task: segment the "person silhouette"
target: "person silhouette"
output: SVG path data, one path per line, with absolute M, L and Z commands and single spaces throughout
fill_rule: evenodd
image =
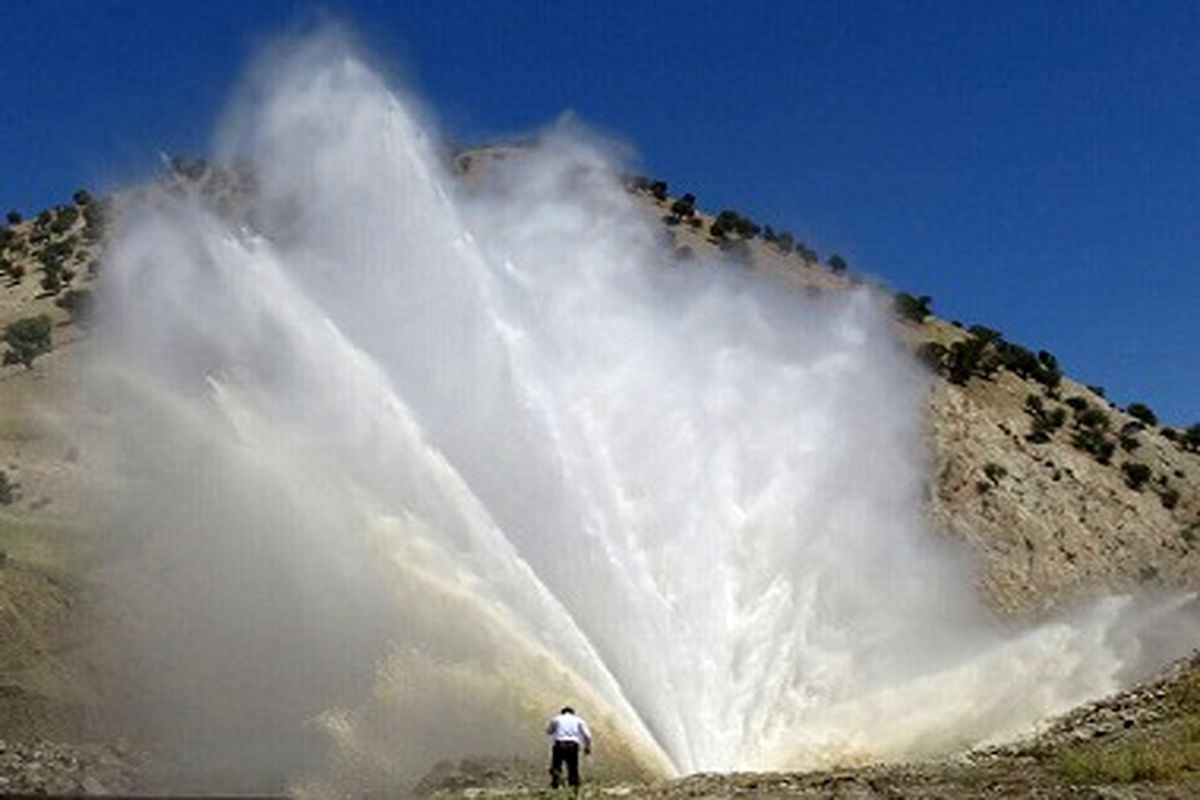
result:
M 581 748 L 584 755 L 590 754 L 592 742 L 591 733 L 584 719 L 576 714 L 570 706 L 564 706 L 560 712 L 548 721 L 545 731 L 552 739 L 550 776 L 551 774 L 551 788 L 558 788 L 561 782 L 562 770 L 565 764 L 567 774 L 567 782 L 578 795 L 581 785 L 579 762 Z

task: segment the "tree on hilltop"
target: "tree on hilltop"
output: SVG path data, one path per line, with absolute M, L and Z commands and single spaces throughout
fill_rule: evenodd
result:
M 695 214 L 695 207 L 696 199 L 693 194 L 687 193 L 673 203 L 670 210 L 672 215 L 679 220 L 692 218 Z
M 915 296 L 905 292 L 899 292 L 894 299 L 894 307 L 897 313 L 903 318 L 919 324 L 924 322 L 927 317 L 931 315 L 931 307 L 932 299 L 929 295 Z
M 1157 417 L 1150 407 L 1143 403 L 1135 402 L 1130 404 L 1126 413 L 1150 427 L 1155 427 L 1158 423 Z

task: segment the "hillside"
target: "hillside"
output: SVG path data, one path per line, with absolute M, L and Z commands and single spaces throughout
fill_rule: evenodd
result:
M 1200 449 L 1192 433 L 1157 426 L 1109 403 L 1100 391 L 1062 374 L 1049 352 L 1044 364 L 1035 353 L 1005 341 L 999 333 L 981 326 L 968 329 L 929 313 L 928 299 L 896 293 L 897 332 L 937 373 L 927 400 L 931 471 L 928 512 L 933 525 L 944 534 L 966 540 L 982 559 L 981 586 L 998 610 L 1023 615 L 1047 610 L 1098 590 L 1120 590 L 1142 585 L 1195 587 L 1200 578 Z M 766 229 L 747 238 L 733 231 L 717 237 L 711 233 L 716 217 L 699 211 L 680 221 L 671 210 L 679 200 L 644 180 L 630 184 L 649 212 L 662 221 L 682 262 L 698 257 L 729 260 L 732 267 L 761 271 L 811 293 L 863 286 L 868 279 L 818 262 L 812 250 Z
M 920 298 L 897 296 L 896 330 L 936 373 L 928 395 L 929 472 L 928 515 L 939 534 L 965 541 L 980 558 L 979 587 L 1003 615 L 1037 615 L 1094 592 L 1142 586 L 1200 586 L 1200 458 L 1195 439 L 1109 405 L 1099 393 L 1060 373 L 1054 360 L 1011 345 L 992 330 L 962 327 L 934 316 Z M 86 495 L 102 481 L 92 443 L 65 439 L 61 419 L 76 410 L 88 334 L 89 293 L 102 278 L 103 240 L 113 204 L 80 193 L 70 202 L 28 220 L 10 220 L 0 243 L 0 269 L 7 279 L 0 293 L 0 329 L 45 315 L 48 323 L 21 323 L 27 331 L 6 339 L 13 361 L 0 369 L 0 446 L 7 500 L 0 509 L 0 738 L 75 740 L 109 736 L 104 702 L 114 655 L 105 648 L 103 609 L 93 598 L 101 567 L 90 539 Z M 628 187 L 670 241 L 679 270 L 708 259 L 776 281 L 781 292 L 831 292 L 870 284 L 842 262 L 818 263 L 815 253 L 780 233 L 762 229 L 738 213 L 709 214 L 651 181 L 630 180 Z M 232 214 L 244 214 L 249 181 L 198 165 L 179 165 L 167 181 L 199 185 Z M 460 154 L 456 162 L 468 181 L 486 180 L 486 165 L 495 158 L 520 157 L 517 148 L 493 148 Z

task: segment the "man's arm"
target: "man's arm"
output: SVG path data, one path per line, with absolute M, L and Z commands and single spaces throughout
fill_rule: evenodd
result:
M 584 739 L 584 750 L 585 754 L 590 753 L 592 742 L 592 736 L 586 722 L 580 719 L 579 722 L 580 731 Z
M 545 727 L 545 733 L 551 736 L 555 734 L 557 725 L 555 718 L 551 718 L 548 722 Z

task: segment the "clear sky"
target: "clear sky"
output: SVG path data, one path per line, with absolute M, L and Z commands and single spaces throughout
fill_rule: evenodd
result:
M 901 289 L 933 296 L 938 315 L 1000 329 L 1011 341 L 1055 353 L 1071 376 L 1106 387 L 1115 402 L 1145 401 L 1172 425 L 1200 421 L 1200 37 L 1200 4 L 1192 2 L 758 2 L 414 2 L 360 0 L 316 5 L 260 0 L 79 0 L 0 3 L 0 207 L 31 212 L 66 199 L 78 186 L 104 190 L 152 173 L 159 152 L 204 154 L 213 121 L 256 45 L 326 10 L 358 27 L 386 63 L 433 107 L 447 135 L 468 143 L 535 130 L 566 110 L 635 146 L 645 172 L 695 194 L 705 209 L 737 208 L 762 223 L 792 231 L 823 254 L 838 250 L 857 268 Z

